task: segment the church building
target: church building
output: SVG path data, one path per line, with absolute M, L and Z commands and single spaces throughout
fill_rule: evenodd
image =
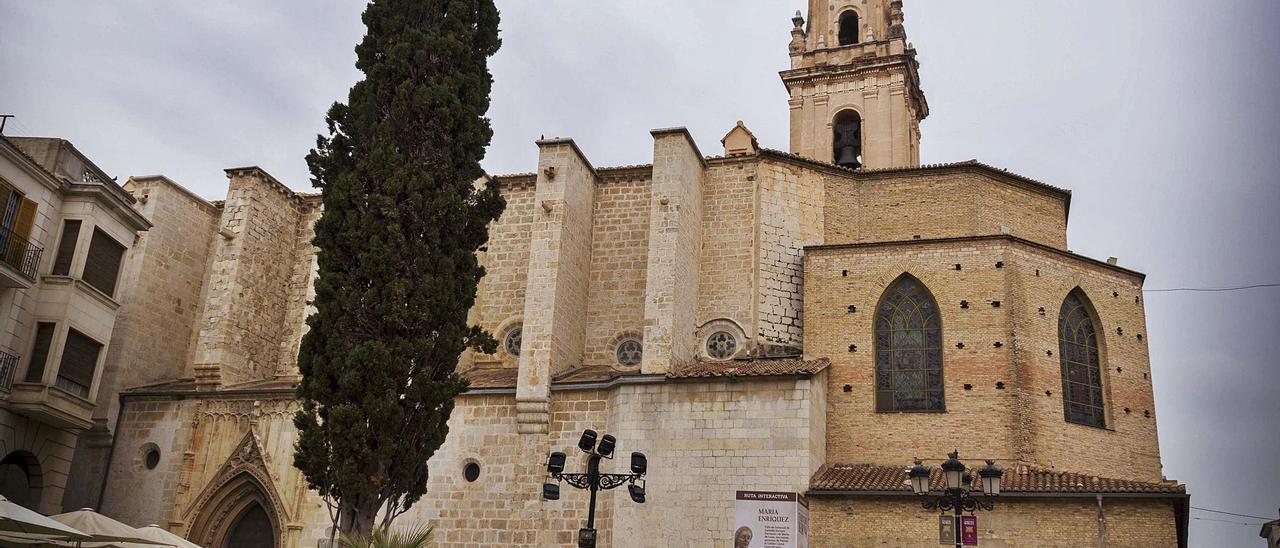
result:
M 602 493 L 596 520 L 601 547 L 733 547 L 736 491 L 794 492 L 808 501 L 808 546 L 924 547 L 938 541 L 939 518 L 912 491 L 905 472 L 919 458 L 941 482 L 940 464 L 952 450 L 973 470 L 992 460 L 1004 470 L 1004 486 L 991 511 L 976 512 L 982 546 L 1185 547 L 1188 499 L 1185 486 L 1162 476 L 1140 272 L 1070 252 L 1067 236 L 1071 191 L 977 161 L 920 166 L 921 123 L 929 114 L 915 49 L 907 39 L 902 0 L 809 0 L 808 14 L 796 13 L 782 82 L 789 92 L 790 150 L 769 150 L 740 122 L 708 156 L 683 127 L 652 130 L 652 163 L 619 167 L 595 166 L 572 139 L 543 139 L 531 173 L 494 176 L 508 204 L 481 256 L 487 271 L 470 318 L 500 340 L 497 354 L 465 354 L 459 365 L 472 384 L 457 401 L 447 442 L 431 460 L 428 493 L 398 524 L 430 524 L 440 547 L 572 546 L 587 515 L 586 493 L 565 488 L 560 501 L 541 498 L 549 452 L 567 452 L 573 472 L 585 465 L 576 442 L 585 428 L 617 436 L 619 456 L 638 450 L 648 455 L 647 503 L 635 504 L 622 490 Z M 292 464 L 297 354 L 317 269 L 311 227 L 322 212 L 319 195 L 295 192 L 258 167 L 228 168 L 225 200 L 208 202 L 162 176 L 133 177 L 123 186 L 150 227 L 128 249 L 91 425 L 78 438 L 63 505 L 90 506 L 131 525 L 157 523 L 207 548 L 326 547 L 329 513 Z M 604 463 L 607 473 L 627 467 L 622 458 Z

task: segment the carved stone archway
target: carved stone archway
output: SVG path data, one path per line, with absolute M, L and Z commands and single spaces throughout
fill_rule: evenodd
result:
M 209 548 L 232 548 L 229 543 L 231 535 L 244 517 L 264 513 L 270 525 L 273 547 L 284 547 L 285 524 L 289 522 L 284 506 L 275 488 L 257 437 L 250 431 L 214 477 L 206 486 L 187 512 L 188 521 L 191 525 L 187 539 Z

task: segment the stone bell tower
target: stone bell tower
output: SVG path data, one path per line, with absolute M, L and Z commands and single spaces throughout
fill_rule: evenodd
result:
M 780 73 L 790 95 L 790 152 L 816 160 L 851 167 L 883 168 L 919 166 L 920 122 L 928 116 L 928 105 L 920 86 L 915 49 L 907 42 L 901 0 L 809 0 L 809 18 L 807 23 L 799 11 L 794 18 L 790 50 L 791 68 Z

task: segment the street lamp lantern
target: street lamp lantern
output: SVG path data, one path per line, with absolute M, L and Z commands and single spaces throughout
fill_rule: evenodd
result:
M 588 429 L 583 432 L 579 441 L 578 446 L 584 453 L 590 453 L 595 449 L 597 438 L 597 432 L 590 429 Z
M 986 496 L 993 497 L 999 495 L 1003 475 L 1003 471 L 995 466 L 994 460 L 986 460 L 987 466 L 978 471 L 981 479 L 983 492 Z
M 914 493 L 918 495 L 928 495 L 929 487 L 930 472 L 928 468 L 924 467 L 920 459 L 916 459 L 913 467 L 908 470 L 908 474 L 911 484 Z
M 944 473 L 947 490 L 956 490 L 961 489 L 965 467 L 963 463 L 958 460 L 958 451 L 954 451 L 948 455 L 949 459 L 943 463 L 941 467 Z
M 616 446 L 616 439 L 613 435 L 606 434 L 601 438 L 596 450 L 602 457 L 611 459 Z
M 618 440 L 611 435 L 598 436 L 596 431 L 587 429 L 583 432 L 578 444 L 579 449 L 588 454 L 587 473 L 564 473 L 566 455 L 562 452 L 552 452 L 547 459 L 548 479 L 543 485 L 542 498 L 549 501 L 558 500 L 560 495 L 559 482 L 564 482 L 575 488 L 590 491 L 590 503 L 585 527 L 579 530 L 578 548 L 592 548 L 596 546 L 597 533 L 594 524 L 598 491 L 614 489 L 627 484 L 630 497 L 635 503 L 644 503 L 646 499 L 645 484 L 640 482 L 647 472 L 647 458 L 642 452 L 631 453 L 631 474 L 609 474 L 600 472 L 601 459 L 612 459 Z
M 564 471 L 566 460 L 566 454 L 562 452 L 554 452 L 549 455 L 547 466 L 549 474 L 553 476 Z
M 929 493 L 930 472 L 917 457 L 913 466 L 906 471 L 913 492 L 921 496 L 923 508 L 930 511 L 938 510 L 944 513 L 954 511 L 955 547 L 962 548 L 962 516 L 964 512 L 972 513 L 980 509 L 990 511 L 994 509 L 994 504 L 989 498 L 999 495 L 1002 472 L 991 460 L 986 461 L 987 466 L 976 471 L 982 482 L 982 497 L 973 491 L 973 475 L 959 459 L 958 450 L 948 454 L 948 458 L 941 466 L 943 472 L 945 488 L 940 494 Z

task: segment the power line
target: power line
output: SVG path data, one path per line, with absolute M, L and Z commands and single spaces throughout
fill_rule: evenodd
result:
M 1268 521 L 1275 518 L 1270 518 L 1258 516 L 1235 513 L 1211 509 L 1200 507 L 1190 506 L 1191 509 L 1222 514 L 1248 518 L 1259 519 L 1266 521 Z
M 1256 527 L 1262 523 L 1250 523 L 1233 521 L 1199 517 L 1192 517 L 1192 519 L 1197 520 L 1216 522 L 1239 525 L 1250 526 Z
M 1235 291 L 1260 288 L 1280 287 L 1280 283 L 1269 283 L 1267 284 L 1260 284 L 1235 287 L 1213 288 L 1181 288 L 1159 289 L 1144 289 L 1143 291 L 1148 293 L 1161 292 L 1220 292 Z

